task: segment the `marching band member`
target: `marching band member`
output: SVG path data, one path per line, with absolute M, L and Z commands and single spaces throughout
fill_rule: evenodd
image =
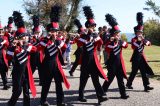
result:
M 10 45 L 11 45 L 14 39 L 15 31 L 14 33 L 12 29 L 13 27 L 13 23 L 12 25 L 13 21 L 13 17 L 9 17 L 8 19 L 7 32 L 5 32 L 5 36 L 8 38 L 9 44 Z
M 73 76 L 73 74 L 75 70 L 80 63 L 81 58 L 82 54 L 82 46 L 80 46 L 78 42 L 76 42 L 77 40 L 78 38 L 79 40 L 79 37 L 84 35 L 85 33 L 85 32 L 79 20 L 77 19 L 75 19 L 74 22 L 78 29 L 78 34 L 80 34 L 75 36 L 77 37 L 73 38 L 76 40 L 74 40 L 76 43 L 77 44 L 77 48 L 75 52 L 74 51 L 75 59 L 75 60 L 72 66 L 70 71 L 69 72 L 70 76 Z
M 30 55 L 28 55 L 32 52 L 36 52 L 37 48 L 28 43 L 29 38 L 28 38 L 25 27 L 24 26 L 24 22 L 20 12 L 14 11 L 13 14 L 14 21 L 16 26 L 17 26 L 16 37 L 15 41 L 13 42 L 13 46 L 9 48 L 8 47 L 7 55 L 8 59 L 14 59 L 13 69 L 12 74 L 12 82 L 13 84 L 12 95 L 8 103 L 8 106 L 15 106 L 18 99 L 22 92 L 22 88 L 23 90 L 23 106 L 30 106 L 30 102 L 29 89 L 29 87 L 31 91 L 34 98 L 36 97 L 36 88 L 34 84 L 34 80 L 32 75 L 32 71 L 30 65 Z
M 97 47 L 98 45 L 102 45 L 103 42 L 102 41 L 98 35 L 98 34 L 94 32 L 94 28 L 96 27 L 96 23 L 94 21 L 94 16 L 90 7 L 89 6 L 85 6 L 84 8 L 83 6 L 84 13 L 87 19 L 86 23 L 85 24 L 86 28 L 88 29 L 88 33 L 85 35 L 84 35 L 78 39 L 81 44 L 82 48 L 83 46 L 82 61 L 81 66 L 80 71 L 81 69 L 80 78 L 79 95 L 79 101 L 84 102 L 86 102 L 87 101 L 85 97 L 84 96 L 84 91 L 87 81 L 89 77 L 90 75 L 92 80 L 92 81 L 95 88 L 98 100 L 98 104 L 108 99 L 105 97 L 104 96 L 104 92 L 100 84 L 99 80 L 99 76 L 100 76 L 106 80 L 108 80 L 98 60 L 97 54 Z
M 40 41 L 40 49 L 43 49 L 45 55 L 43 60 L 42 63 L 43 74 L 45 81 L 44 79 L 44 84 L 42 84 L 41 101 L 41 105 L 46 106 L 50 105 L 49 104 L 46 99 L 49 91 L 52 80 L 54 77 L 56 87 L 57 105 L 58 106 L 65 106 L 64 99 L 64 94 L 62 86 L 62 80 L 68 90 L 70 86 L 69 82 L 68 82 L 63 70 L 61 64 L 64 64 L 63 58 L 61 52 L 61 50 L 65 50 L 66 48 L 66 47 L 65 43 L 61 40 L 57 40 L 56 37 L 58 33 L 59 27 L 58 23 L 60 15 L 61 7 L 57 5 L 56 5 L 51 8 L 50 19 L 51 17 L 51 23 L 47 25 L 47 30 L 49 34 L 44 39 Z
M 34 53 L 31 53 L 30 56 L 30 61 L 33 74 L 34 73 L 37 67 L 38 71 L 39 77 L 40 82 L 39 80 L 39 85 L 42 85 L 43 81 L 43 75 L 41 66 L 42 62 L 41 57 L 40 57 L 42 53 L 41 52 L 43 51 L 38 51 Z M 30 42 L 33 46 L 37 47 L 39 44 L 41 37 L 42 39 L 41 34 L 41 29 L 39 25 L 39 17 L 35 15 L 32 17 L 33 21 L 34 28 L 32 29 L 33 33 L 33 36 L 32 34 L 30 38 Z
M 134 27 L 135 35 L 135 36 L 132 40 L 131 45 L 132 43 L 133 54 L 131 58 L 132 66 L 132 70 L 129 78 L 127 84 L 126 83 L 127 88 L 132 89 L 133 89 L 132 84 L 133 81 L 139 69 L 142 77 L 142 78 L 144 89 L 144 91 L 148 92 L 154 88 L 149 86 L 150 83 L 149 82 L 149 77 L 148 79 L 147 74 L 150 75 L 154 75 L 153 71 L 152 70 L 148 64 L 144 55 L 144 51 L 143 51 L 145 46 L 150 46 L 151 44 L 151 42 L 147 40 L 143 37 L 143 15 L 140 11 L 138 14 L 137 12 L 137 19 L 138 25 Z
M 1 21 L 0 23 L 0 72 L 3 83 L 3 87 L 4 85 L 3 89 L 6 90 L 11 87 L 7 84 L 8 82 L 7 78 L 8 66 L 8 61 L 6 57 L 6 50 L 9 45 L 9 44 L 8 40 L 6 36 L 4 36 L 2 24 L 1 26 Z
M 113 80 L 115 76 L 116 76 L 118 83 L 120 94 L 122 99 L 127 99 L 129 97 L 126 93 L 124 84 L 123 79 L 124 78 L 128 79 L 127 78 L 126 71 L 124 62 L 122 54 L 122 48 L 127 48 L 128 46 L 127 42 L 121 40 L 120 37 L 120 31 L 118 25 L 118 23 L 117 23 L 115 18 L 112 15 L 108 14 L 106 16 L 106 20 L 112 28 L 110 31 L 110 42 L 109 40 L 106 44 L 106 50 L 109 55 L 109 58 L 107 63 L 108 77 L 108 81 L 105 81 L 103 84 L 103 88 L 105 92 L 107 92 L 109 87 Z

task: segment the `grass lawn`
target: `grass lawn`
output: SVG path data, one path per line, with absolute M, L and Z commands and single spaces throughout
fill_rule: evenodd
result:
M 148 62 L 150 66 L 153 70 L 155 74 L 154 78 L 160 80 L 160 46 L 155 46 L 154 45 L 147 47 L 146 45 L 144 52 Z M 131 45 L 129 45 L 127 49 L 123 49 L 123 58 L 124 58 L 127 71 L 127 73 L 130 73 L 131 69 L 131 66 L 130 59 L 132 55 L 133 51 L 131 48 Z M 74 55 L 71 55 L 72 62 L 73 61 L 74 61 L 75 58 Z M 76 45 L 73 45 L 73 52 L 75 51 L 76 47 Z M 103 65 L 103 58 L 102 60 L 102 67 Z

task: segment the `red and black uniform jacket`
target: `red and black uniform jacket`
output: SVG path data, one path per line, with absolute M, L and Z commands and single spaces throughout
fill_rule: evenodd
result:
M 13 32 L 6 32 L 4 36 L 6 36 L 9 42 L 10 45 L 14 40 L 15 33 Z
M 59 72 L 60 70 L 60 73 L 63 79 L 63 81 L 67 89 L 71 88 L 70 87 L 70 85 L 65 75 L 64 71 L 62 67 L 63 64 L 64 66 L 63 56 L 62 58 L 61 50 L 65 50 L 67 46 L 66 45 L 63 41 L 59 40 L 54 41 L 54 42 L 51 40 L 47 38 L 44 38 L 40 41 L 39 46 L 38 48 L 43 51 L 44 55 L 44 57 L 42 63 L 43 64 L 47 64 L 45 63 L 50 61 L 48 60 L 56 60 L 52 62 L 57 62 L 52 64 L 57 64 L 58 70 Z M 46 71 L 47 73 L 47 70 Z
M 105 73 L 104 72 L 102 67 L 101 66 L 101 65 L 98 60 L 97 53 L 97 48 L 98 46 L 103 44 L 103 42 L 101 38 L 95 33 L 94 33 L 87 35 L 83 36 L 77 40 L 78 46 L 82 46 L 83 48 L 82 58 L 81 65 L 81 71 L 90 71 L 85 69 L 89 69 L 86 67 L 93 67 L 88 65 L 90 61 L 90 59 L 94 59 L 93 60 L 95 64 L 93 65 L 96 65 L 97 69 L 94 69 L 99 71 L 99 75 L 106 80 L 108 80 L 108 78 L 107 78 Z M 92 38 L 92 41 L 89 40 Z M 93 38 L 92 36 L 93 34 Z
M 42 51 L 37 51 L 35 52 L 30 54 L 31 65 L 35 66 L 39 64 L 40 63 L 42 63 L 42 60 L 40 58 L 40 52 Z M 38 38 L 34 37 L 32 37 L 31 39 L 30 37 L 30 42 L 33 46 L 38 47 L 40 40 Z M 32 71 L 33 71 L 33 70 L 32 69 Z
M 133 62 L 137 64 L 137 66 L 140 65 L 140 61 L 144 60 L 143 61 L 144 66 L 145 64 L 145 70 L 143 70 L 147 72 L 146 73 L 150 75 L 154 75 L 153 71 L 152 70 L 148 64 L 144 54 L 144 47 L 146 46 L 150 46 L 151 44 L 151 42 L 147 40 L 143 39 L 145 40 L 140 41 L 139 42 L 137 37 L 134 37 L 131 42 L 132 50 L 133 48 L 133 53 L 131 58 L 131 62 Z
M 111 69 L 112 71 L 116 71 L 114 67 L 116 67 L 120 65 L 121 65 L 123 72 L 124 79 L 125 78 L 127 79 L 126 69 L 125 67 L 124 60 L 122 54 L 122 48 L 127 48 L 128 46 L 127 42 L 120 40 L 118 41 L 108 41 L 106 44 L 105 49 L 108 54 L 109 54 L 109 58 L 107 62 L 107 67 Z
M 79 60 L 79 64 L 81 64 L 81 58 L 83 57 L 81 57 L 83 48 L 79 42 L 78 44 L 78 38 L 74 38 L 74 42 L 76 43 L 77 47 L 77 48 L 73 54 L 74 56 L 75 54 L 76 58 L 80 58 Z
M 6 56 L 6 52 L 8 45 L 9 47 L 9 41 L 8 43 L 7 37 L 3 36 L 1 37 L 0 38 L 0 61 L 5 63 L 5 64 L 8 68 L 8 60 Z
M 33 75 L 32 77 L 32 72 L 30 64 L 30 53 L 36 52 L 37 50 L 37 48 L 36 47 L 31 45 L 32 44 L 28 44 L 24 46 L 19 46 L 15 47 L 13 46 L 9 48 L 8 49 L 7 54 L 7 58 L 10 59 L 14 59 L 14 62 L 13 71 L 16 71 L 17 77 L 21 77 L 21 78 L 19 78 L 22 82 L 23 80 L 24 79 L 20 79 L 24 77 L 22 77 L 25 73 L 21 73 L 21 71 L 23 71 L 27 68 L 28 74 L 29 84 L 32 95 L 35 99 L 36 95 L 36 88 L 34 82 Z M 21 69 L 25 69 L 23 70 Z

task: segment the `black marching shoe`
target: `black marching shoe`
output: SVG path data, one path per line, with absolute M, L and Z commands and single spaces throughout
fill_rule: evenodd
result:
M 63 103 L 57 103 L 57 106 L 66 106 L 66 104 L 62 102 Z
M 146 92 L 149 92 L 149 90 L 153 90 L 155 88 L 148 86 L 144 88 L 145 93 Z
M 129 95 L 125 94 L 123 95 L 121 95 L 121 99 L 128 99 L 129 97 Z
M 130 85 L 128 85 L 126 84 L 127 89 L 132 89 L 134 88 Z
M 11 87 L 9 85 L 4 85 L 3 90 L 7 90 Z
M 49 101 L 44 101 L 46 102 L 41 102 L 41 106 L 49 106 L 51 105 L 47 102 Z
M 78 100 L 81 102 L 87 102 L 87 99 L 84 97 L 78 97 Z
M 101 105 L 101 102 L 103 102 L 109 99 L 107 97 L 99 96 L 98 99 L 98 105 Z
M 69 71 L 70 76 L 73 76 L 73 72 Z

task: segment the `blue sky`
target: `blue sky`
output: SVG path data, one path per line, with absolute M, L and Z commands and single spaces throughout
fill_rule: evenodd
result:
M 148 19 L 153 17 L 154 18 L 159 19 L 151 12 L 149 12 L 142 9 L 147 6 L 145 6 L 145 0 L 84 0 L 83 5 L 87 5 L 91 6 L 95 15 L 95 20 L 97 24 L 97 27 L 105 25 L 108 25 L 106 21 L 105 20 L 105 14 L 108 13 L 112 14 L 116 18 L 120 28 L 122 32 L 133 32 L 133 27 L 137 24 L 136 21 L 136 13 L 139 12 L 143 12 L 144 14 L 144 21 L 146 21 Z M 2 24 L 3 26 L 7 24 L 8 17 L 11 16 L 14 10 L 20 10 L 23 14 L 23 15 L 27 20 L 22 4 L 22 0 L 0 0 L 0 15 L 2 22 Z M 83 12 L 81 12 L 80 19 L 82 22 L 83 23 L 86 21 L 84 15 L 83 17 Z M 156 2 L 159 0 L 155 0 Z
M 12 15 L 13 11 L 18 10 L 19 11 L 20 9 L 21 12 L 25 12 L 21 10 L 23 10 L 22 5 L 22 0 L 0 0 L 0 16 L 2 23 L 3 26 L 7 24 L 8 18 L 8 17 Z M 23 15 L 25 15 L 24 13 Z

